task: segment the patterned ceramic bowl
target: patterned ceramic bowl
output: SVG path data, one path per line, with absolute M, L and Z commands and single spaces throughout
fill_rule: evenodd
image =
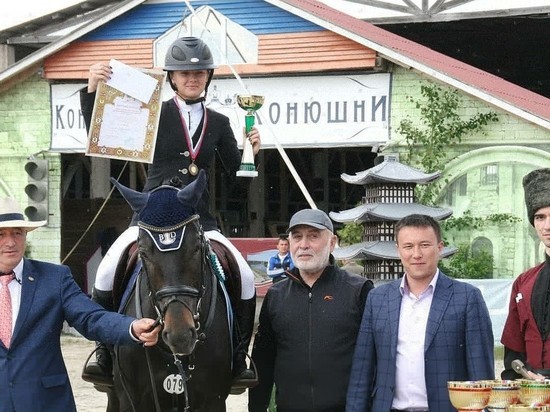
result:
M 493 380 L 491 381 L 486 381 L 492 385 L 490 399 L 487 408 L 490 412 L 501 412 L 505 411 L 507 406 L 519 403 L 520 383 L 516 381 L 506 380 Z
M 543 405 L 550 404 L 550 380 L 539 381 L 524 379 L 519 380 L 520 386 L 520 400 L 522 404 L 529 405 Z
M 459 411 L 476 411 L 480 412 L 488 405 L 492 388 L 492 384 L 487 381 L 448 381 L 448 388 L 451 404 Z
M 514 405 L 510 405 L 504 410 L 507 412 L 546 412 L 550 411 L 550 407 L 548 406 L 533 406 L 522 404 L 512 404 Z

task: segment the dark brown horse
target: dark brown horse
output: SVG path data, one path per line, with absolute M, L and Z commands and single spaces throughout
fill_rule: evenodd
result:
M 139 218 L 138 249 L 142 267 L 135 279 L 133 291 L 123 304 L 122 312 L 131 316 L 157 318 L 163 327 L 161 340 L 155 347 L 123 346 L 115 348 L 114 376 L 115 386 L 109 393 L 109 411 L 157 412 L 164 411 L 186 411 L 223 412 L 232 381 L 231 368 L 232 351 L 231 334 L 231 310 L 224 283 L 219 281 L 224 275 L 212 252 L 209 241 L 205 237 L 194 209 L 206 185 L 206 176 L 202 171 L 194 182 L 182 189 L 164 185 L 149 193 L 136 192 L 115 183 Z M 233 283 L 230 288 L 240 288 Z

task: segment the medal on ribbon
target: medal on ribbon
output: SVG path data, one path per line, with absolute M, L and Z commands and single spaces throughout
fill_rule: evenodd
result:
M 199 168 L 195 162 L 195 160 L 199 154 L 204 138 L 207 125 L 207 111 L 203 103 L 201 103 L 203 108 L 203 126 L 198 141 L 194 146 L 190 135 L 189 134 L 189 130 L 182 114 L 180 104 L 176 96 L 174 96 L 174 101 L 177 107 L 179 112 L 185 139 L 189 150 L 189 154 L 191 161 L 186 171 L 180 170 L 184 174 L 189 173 L 190 175 L 195 176 L 199 173 Z
M 198 174 L 199 170 L 198 166 L 193 162 L 192 161 L 188 168 L 190 175 L 194 176 Z

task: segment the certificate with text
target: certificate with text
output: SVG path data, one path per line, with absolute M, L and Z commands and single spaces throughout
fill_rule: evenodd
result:
M 155 70 L 143 70 L 140 74 L 149 76 L 156 84 L 153 88 L 148 102 L 139 100 L 108 84 L 100 82 L 97 89 L 87 145 L 86 155 L 149 163 L 153 161 L 154 153 L 162 103 L 162 89 L 166 79 L 166 72 Z M 140 82 L 139 77 L 136 76 L 136 87 Z

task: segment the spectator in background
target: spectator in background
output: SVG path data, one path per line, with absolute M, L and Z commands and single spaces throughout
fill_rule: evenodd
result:
M 267 270 L 267 275 L 272 279 L 273 283 L 275 283 L 286 278 L 285 272 L 292 270 L 294 266 L 289 250 L 289 241 L 287 235 L 280 235 L 277 246 L 278 253 L 270 258 L 268 263 Z

